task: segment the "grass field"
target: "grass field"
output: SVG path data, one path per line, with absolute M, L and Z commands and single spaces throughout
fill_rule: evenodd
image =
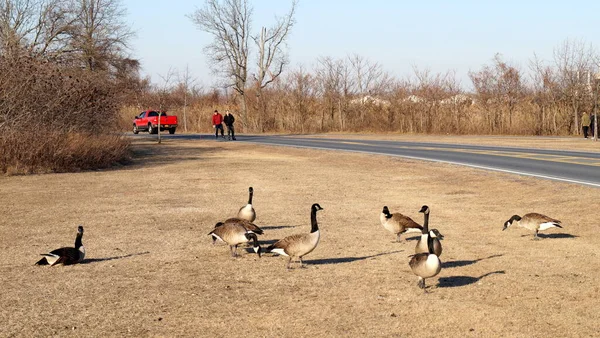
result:
M 0 204 L 3 208 L 0 224 L 0 285 L 0 336 L 39 337 L 55 336 L 122 337 L 162 336 L 261 337 L 358 336 L 408 337 L 592 337 L 600 333 L 600 283 L 599 189 L 455 166 L 371 155 L 261 146 L 230 142 L 165 140 L 162 145 L 136 140 L 134 164 L 113 170 L 64 174 L 0 177 Z M 212 246 L 208 233 L 216 222 L 232 216 L 246 203 L 248 186 L 253 186 L 257 223 L 266 233 L 259 237 L 264 245 L 291 234 L 310 231 L 310 204 L 317 202 L 325 209 L 318 214 L 322 235 L 319 247 L 304 259 L 308 268 L 285 270 L 286 258 L 267 254 L 260 258 L 243 250 L 242 258 L 233 259 L 225 245 Z M 423 222 L 418 211 L 424 203 L 431 207 L 431 226 L 444 234 L 441 274 L 427 281 L 428 295 L 419 289 L 407 263 L 415 245 L 415 235 L 400 243 L 378 223 L 383 205 Z M 33 266 L 40 254 L 62 246 L 73 246 L 78 223 L 86 227 L 83 242 L 87 250 L 85 264 L 50 267 Z M 516 227 L 501 232 L 503 223 L 512 215 L 535 211 L 563 220 L 564 228 L 546 230 L 543 240 L 533 241 L 531 233 Z M 544 147 L 553 141 L 539 140 Z

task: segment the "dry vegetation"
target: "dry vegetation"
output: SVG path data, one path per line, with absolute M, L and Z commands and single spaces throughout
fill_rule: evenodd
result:
M 5 208 L 0 223 L 1 250 L 0 336 L 264 336 L 440 336 L 581 337 L 598 335 L 600 328 L 597 306 L 600 264 L 597 189 L 587 187 L 445 165 L 377 156 L 255 146 L 237 143 L 163 142 L 161 146 L 135 141 L 136 163 L 123 169 L 80 173 L 0 177 L 0 203 Z M 217 221 L 232 215 L 246 202 L 248 185 L 254 186 L 257 223 L 265 229 L 262 244 L 293 233 L 309 231 L 309 207 L 316 201 L 326 209 L 319 213 L 323 241 L 306 259 L 307 269 L 286 270 L 284 257 L 247 255 L 233 260 L 225 246 L 213 246 L 207 234 Z M 442 261 L 446 264 L 440 274 L 428 282 L 430 294 L 423 294 L 407 264 L 415 242 L 392 243 L 394 239 L 377 220 L 383 204 L 421 221 L 418 211 L 423 203 L 432 207 L 431 223 L 446 236 Z M 33 266 L 39 253 L 73 243 L 77 224 L 85 225 L 86 264 L 54 268 Z M 501 232 L 503 222 L 512 215 L 531 211 L 541 212 L 563 220 L 564 229 L 547 230 L 544 240 L 532 241 L 531 234 L 517 227 Z
M 193 85 L 189 74 L 162 84 L 156 91 L 143 91 L 130 109 L 140 110 L 148 106 L 161 106 L 178 115 L 188 131 L 205 132 L 210 130 L 210 114 L 215 108 L 232 110 L 238 118 L 237 124 L 247 132 L 287 132 L 300 133 L 333 132 L 394 132 L 405 133 L 477 135 L 579 135 L 581 131 L 581 114 L 596 110 L 600 88 L 600 58 L 596 50 L 582 41 L 566 41 L 555 48 L 552 60 L 542 60 L 535 57 L 526 65 L 513 64 L 498 53 L 492 60 L 469 74 L 469 83 L 462 83 L 454 71 L 438 73 L 415 68 L 413 74 L 398 78 L 392 77 L 382 65 L 359 55 L 350 55 L 344 58 L 321 57 L 311 65 L 291 69 L 275 79 L 268 87 L 262 88 L 249 81 L 243 95 L 215 89 L 208 91 Z M 132 113 L 128 111 L 125 119 L 131 120 Z
M 11 0 L 0 2 L 0 92 L 0 173 L 18 174 L 25 173 L 76 171 L 88 169 L 105 168 L 128 158 L 128 141 L 114 136 L 119 129 L 119 109 L 124 101 L 142 82 L 137 74 L 140 63 L 127 57 L 125 52 L 131 32 L 123 22 L 124 13 L 119 0 Z

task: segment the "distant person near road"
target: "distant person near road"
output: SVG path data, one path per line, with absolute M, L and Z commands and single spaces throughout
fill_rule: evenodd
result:
M 219 110 L 215 110 L 213 115 L 212 118 L 212 122 L 213 126 L 215 129 L 215 136 L 217 140 L 218 138 L 218 133 L 220 129 L 221 135 L 221 136 L 224 140 L 224 129 L 222 124 L 223 122 L 223 116 L 217 111 Z
M 588 113 L 587 112 L 583 112 L 582 117 L 582 129 L 583 127 L 584 138 L 588 139 L 588 132 L 590 124 L 590 117 Z
M 595 138 L 596 134 L 595 136 L 595 114 L 591 114 L 590 117 L 590 129 L 592 138 Z
M 227 132 L 229 141 L 230 140 L 236 140 L 235 136 L 234 127 L 235 117 L 228 111 L 227 110 L 224 118 L 223 121 L 227 127 Z

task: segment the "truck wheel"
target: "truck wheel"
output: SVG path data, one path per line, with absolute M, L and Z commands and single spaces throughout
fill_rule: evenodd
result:
M 148 124 L 148 133 L 151 134 L 155 134 L 155 130 L 152 126 L 152 124 Z
M 134 124 L 133 127 L 133 132 L 134 134 L 138 134 L 139 132 L 138 127 L 137 129 L 137 125 Z
M 169 134 L 175 134 L 176 128 L 170 128 L 169 130 Z

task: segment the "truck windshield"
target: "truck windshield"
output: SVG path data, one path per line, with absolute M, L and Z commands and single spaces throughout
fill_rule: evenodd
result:
M 159 113 L 155 111 L 152 111 L 148 113 L 148 117 L 155 117 L 159 115 Z M 168 115 L 164 112 L 161 112 L 160 115 L 162 116 L 166 116 Z

